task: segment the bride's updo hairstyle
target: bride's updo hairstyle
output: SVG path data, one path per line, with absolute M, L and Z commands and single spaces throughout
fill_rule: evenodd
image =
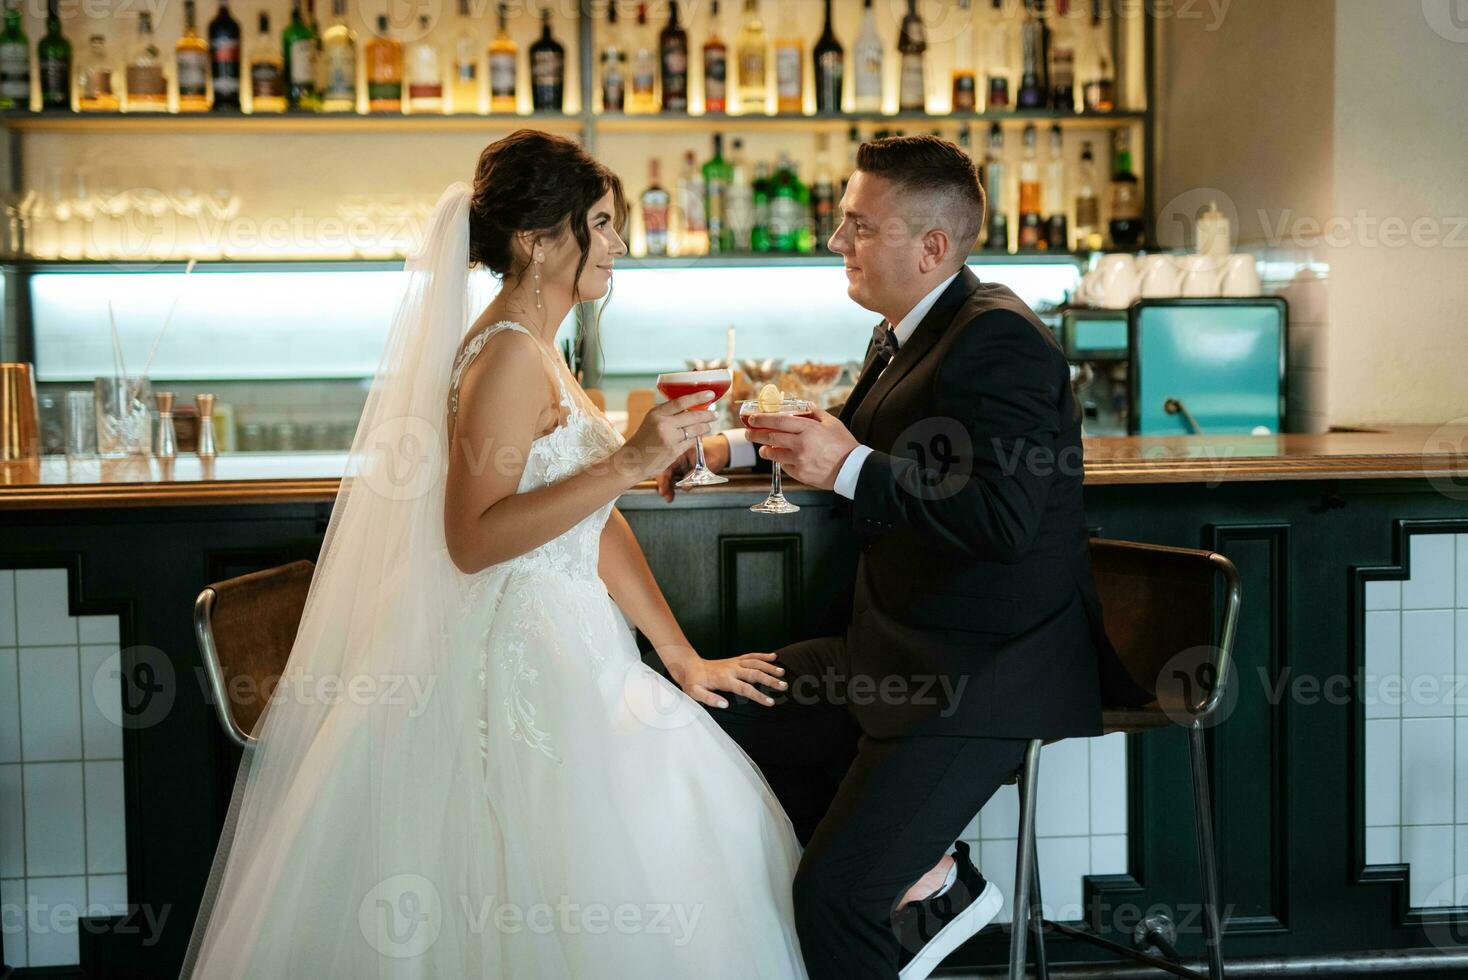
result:
M 542 232 L 554 240 L 569 230 L 581 248 L 573 282 L 579 282 L 589 252 L 588 210 L 610 190 L 614 201 L 613 221 L 620 232 L 626 225 L 627 207 L 620 179 L 570 138 L 522 128 L 484 148 L 477 162 L 469 218 L 469 259 L 472 266 L 480 264 L 502 279 L 518 279 L 528 264 L 528 256 L 515 254 L 514 235 L 521 231 Z

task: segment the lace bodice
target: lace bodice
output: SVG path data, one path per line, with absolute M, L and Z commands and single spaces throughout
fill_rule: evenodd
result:
M 537 343 L 555 375 L 561 404 L 567 411 L 565 421 L 550 432 L 532 440 L 516 493 L 524 493 L 558 482 L 611 455 L 625 440 L 611 423 L 583 394 L 576 400 L 566 382 L 569 373 L 562 360 L 549 351 L 526 327 L 512 321 L 501 321 L 484 328 L 466 344 L 454 365 L 450 380 L 449 415 L 451 425 L 458 408 L 458 392 L 463 373 L 491 336 L 507 328 L 525 334 Z M 524 554 L 476 573 L 479 577 L 506 570 L 555 572 L 580 580 L 596 580 L 600 534 L 615 504 L 609 502 L 557 537 Z

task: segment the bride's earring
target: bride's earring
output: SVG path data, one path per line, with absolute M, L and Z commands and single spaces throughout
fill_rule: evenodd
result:
M 539 266 L 543 261 L 543 253 L 537 252 L 535 256 L 534 279 L 534 288 L 536 308 L 543 309 L 543 305 L 541 297 L 540 278 Z

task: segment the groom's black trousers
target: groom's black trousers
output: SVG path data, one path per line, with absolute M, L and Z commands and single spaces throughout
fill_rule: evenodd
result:
M 1021 739 L 942 736 L 871 737 L 861 730 L 844 702 L 847 665 L 844 637 L 827 637 L 797 642 L 776 652 L 790 688 L 770 693 L 777 703 L 771 707 L 732 695 L 727 709 L 707 709 L 761 769 L 791 819 L 804 850 L 794 884 L 796 924 L 810 980 L 861 980 L 896 977 L 900 945 L 890 919 L 900 897 L 942 857 L 980 808 L 1020 765 L 1027 742 Z

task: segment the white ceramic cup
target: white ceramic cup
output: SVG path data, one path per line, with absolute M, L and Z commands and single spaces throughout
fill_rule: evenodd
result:
M 1221 293 L 1224 297 L 1255 297 L 1261 294 L 1261 284 L 1255 257 L 1249 254 L 1233 254 L 1225 261 Z
M 1188 255 L 1181 262 L 1182 274 L 1181 295 L 1185 297 L 1216 297 L 1220 295 L 1224 273 L 1224 264 L 1214 257 L 1207 255 Z
M 1097 266 L 1098 281 L 1093 292 L 1097 305 L 1110 309 L 1125 309 L 1140 296 L 1140 279 L 1136 261 L 1133 256 L 1122 254 L 1113 254 L 1102 257 Z
M 1140 278 L 1140 295 L 1144 298 L 1175 298 L 1181 294 L 1183 272 L 1171 255 L 1148 255 L 1142 262 Z

